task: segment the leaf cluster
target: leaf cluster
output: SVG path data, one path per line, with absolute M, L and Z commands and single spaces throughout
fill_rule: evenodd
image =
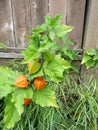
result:
M 88 69 L 92 67 L 98 67 L 98 50 L 91 48 L 93 49 L 85 50 L 84 52 L 82 60 L 82 64 L 85 64 L 87 68 Z
M 37 28 L 32 29 L 32 35 L 26 37 L 30 39 L 30 40 L 28 43 L 27 49 L 21 52 L 24 57 L 23 63 L 25 63 L 27 64 L 32 62 L 36 60 L 40 62 L 41 66 L 40 71 L 41 69 L 43 73 L 47 80 L 51 81 L 58 82 L 62 81 L 64 77 L 63 73 L 65 70 L 68 74 L 72 70 L 78 72 L 77 66 L 73 64 L 73 61 L 77 59 L 78 52 L 77 52 L 69 47 L 70 44 L 73 44 L 71 40 L 68 39 L 68 34 L 71 30 L 72 32 L 73 27 L 66 25 L 65 25 L 61 23 L 62 19 L 62 15 L 58 15 L 52 18 L 48 16 L 45 17 L 45 23 L 41 25 L 36 27 Z M 64 44 L 62 45 L 58 44 L 60 43 Z M 28 69 L 31 70 L 32 72 L 32 69 Z M 37 66 L 37 63 L 36 64 Z
M 4 113 L 4 129 L 9 129 L 15 126 L 15 123 L 21 119 L 21 116 L 24 111 L 25 108 L 24 103 L 24 98 L 31 99 L 32 99 L 33 102 L 43 107 L 46 106 L 50 107 L 48 106 L 58 107 L 57 103 L 56 102 L 55 93 L 47 83 L 47 85 L 44 89 L 40 90 L 40 91 L 33 88 L 32 87 L 34 87 L 32 81 L 32 86 L 29 84 L 30 85 L 26 88 L 20 88 L 15 86 L 15 81 L 18 76 L 22 74 L 20 73 L 22 72 L 14 71 L 10 68 L 9 67 L 1 66 L 0 69 L 0 74 L 1 72 L 0 79 L 0 99 L 4 99 L 5 108 Z

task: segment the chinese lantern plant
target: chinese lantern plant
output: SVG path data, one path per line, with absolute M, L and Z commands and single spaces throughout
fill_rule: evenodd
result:
M 24 112 L 24 108 L 28 105 L 33 102 L 43 107 L 45 106 L 50 107 L 54 107 L 58 108 L 58 104 L 56 102 L 55 91 L 51 87 L 49 83 L 51 82 L 51 81 L 56 83 L 61 82 L 64 78 L 64 74 L 63 76 L 64 71 L 69 71 L 75 67 L 73 64 L 73 60 L 77 59 L 76 58 L 77 52 L 76 52 L 68 47 L 68 45 L 72 43 L 67 37 L 67 35 L 72 29 L 72 27 L 70 26 L 65 25 L 61 23 L 62 19 L 62 15 L 58 15 L 53 18 L 51 18 L 48 16 L 45 17 L 45 23 L 33 29 L 32 32 L 31 36 L 26 37 L 30 39 L 26 50 L 22 51 L 22 55 L 24 56 L 24 59 L 22 63 L 27 64 L 28 72 L 29 73 L 23 74 L 22 72 L 14 71 L 10 68 L 1 66 L 0 69 L 0 99 L 4 98 L 5 102 L 4 125 L 4 129 L 9 129 L 14 127 L 15 123 L 19 121 L 21 118 L 22 113 Z M 63 42 L 63 46 L 58 45 L 58 41 L 59 41 Z

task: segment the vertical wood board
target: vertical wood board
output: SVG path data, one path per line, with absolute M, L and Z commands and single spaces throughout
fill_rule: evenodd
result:
M 87 11 L 86 15 L 86 19 L 85 24 L 86 22 L 85 26 L 85 30 L 83 42 L 83 48 L 88 49 L 93 48 L 98 49 L 98 0 L 89 0 L 88 3 L 87 7 L 88 7 L 86 11 Z M 95 67 L 91 68 L 93 69 L 87 70 L 83 65 L 81 69 L 82 70 L 81 73 L 81 75 L 85 73 L 90 76 L 93 75 L 96 77 L 98 74 L 98 69 L 95 69 Z
M 81 48 L 82 44 L 82 40 L 83 26 L 84 20 L 85 8 L 86 0 L 67 0 L 67 13 L 66 22 L 67 24 L 72 26 L 74 27 L 73 31 L 69 34 L 69 38 L 74 42 L 74 46 L 72 46 L 76 49 L 77 49 Z
M 12 0 L 13 7 L 13 11 L 14 23 L 15 33 L 16 47 L 21 47 L 19 48 L 26 47 L 26 44 L 28 40 L 25 38 L 25 36 L 30 35 L 31 24 L 30 13 L 30 5 L 29 0 Z
M 87 14 L 86 25 L 85 29 L 84 42 L 84 48 L 88 49 L 93 48 L 94 48 L 98 49 L 98 0 L 89 0 L 88 10 Z
M 0 42 L 4 42 L 7 46 L 12 46 L 10 47 L 15 46 L 14 41 L 14 33 L 13 26 L 12 11 L 11 4 L 11 0 L 0 0 Z
M 48 0 L 30 0 L 31 16 L 31 20 L 32 24 L 31 22 L 32 28 L 36 27 L 36 26 L 41 24 L 44 23 L 44 18 L 47 14 L 48 10 Z
M 66 24 L 66 20 L 67 8 L 67 0 L 49 0 L 49 15 L 53 17 L 54 16 L 60 13 L 63 15 L 63 24 Z

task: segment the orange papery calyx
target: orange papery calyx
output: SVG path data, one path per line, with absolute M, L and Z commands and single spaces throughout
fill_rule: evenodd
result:
M 34 87 L 38 90 L 40 90 L 44 88 L 46 84 L 46 81 L 44 77 L 37 77 L 35 78 L 33 84 L 34 82 Z
M 27 77 L 25 75 L 21 75 L 17 77 L 14 85 L 18 87 L 23 88 L 27 87 L 29 83 Z
M 24 98 L 24 104 L 25 106 L 29 104 L 32 100 L 33 99 L 28 98 Z

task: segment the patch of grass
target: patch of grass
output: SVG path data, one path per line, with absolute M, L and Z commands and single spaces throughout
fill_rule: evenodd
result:
M 66 98 L 66 105 L 65 110 L 68 117 L 69 124 L 68 127 L 69 130 L 97 130 L 98 128 L 98 99 L 97 97 L 98 93 L 97 89 L 96 82 L 93 77 L 90 77 L 89 81 L 83 80 L 79 80 L 79 82 L 78 84 L 74 78 L 70 78 L 72 79 L 70 81 L 68 77 L 65 82 L 66 84 L 66 88 L 65 92 Z
M 27 69 L 27 64 L 22 64 L 21 60 L 17 59 L 19 60 L 15 59 L 13 60 L 11 60 L 7 65 L 7 66 L 12 68 L 12 69 L 16 71 L 16 70 L 24 73 L 25 74 L 26 74 L 28 70 Z

